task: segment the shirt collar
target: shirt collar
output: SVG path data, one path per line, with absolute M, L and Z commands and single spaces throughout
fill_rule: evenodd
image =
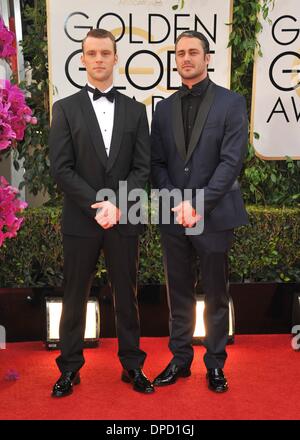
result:
M 206 78 L 197 83 L 193 85 L 191 89 L 186 85 L 184 84 L 182 84 L 181 89 L 183 91 L 189 91 L 191 94 L 196 95 L 201 95 L 206 89 L 208 85 L 209 81 L 209 76 L 206 77 Z

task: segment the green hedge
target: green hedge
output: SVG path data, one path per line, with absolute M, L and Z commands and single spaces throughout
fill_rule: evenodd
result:
M 236 238 L 234 246 L 230 254 L 230 278 L 234 281 L 300 281 L 300 209 L 260 207 L 248 206 L 251 225 L 236 230 Z M 61 212 L 59 208 L 40 207 L 42 208 L 28 209 L 25 213 L 25 222 L 17 237 L 6 241 L 4 246 L 0 250 L 0 287 L 17 287 L 60 286 L 62 282 L 62 273 L 63 261 L 59 220 Z M 141 242 L 139 283 L 163 283 L 164 279 L 159 234 L 156 226 L 150 225 L 143 236 Z M 98 267 L 98 278 L 105 281 L 106 273 L 102 257 Z

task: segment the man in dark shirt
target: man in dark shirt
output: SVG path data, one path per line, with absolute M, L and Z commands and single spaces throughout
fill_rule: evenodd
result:
M 182 196 L 181 202 L 174 202 L 175 206 L 171 210 L 171 224 L 160 224 L 170 317 L 170 338 L 169 347 L 173 355 L 172 360 L 154 382 L 155 387 L 174 384 L 179 377 L 190 377 L 193 357 L 192 339 L 195 325 L 195 286 L 197 281 L 194 266 L 197 255 L 200 261 L 202 286 L 205 296 L 205 310 L 204 315 L 206 331 L 204 360 L 207 370 L 208 388 L 216 392 L 227 392 L 228 386 L 223 370 L 227 355 L 226 350 L 229 322 L 228 271 L 227 256 L 233 241 L 233 229 L 248 222 L 237 179 L 246 153 L 248 132 L 245 100 L 237 94 L 215 84 L 208 78 L 207 67 L 210 61 L 209 44 L 205 36 L 197 31 L 187 31 L 178 36 L 175 45 L 176 65 L 183 84 L 179 91 L 158 104 L 152 122 L 152 182 L 155 189 L 166 189 Z M 204 200 L 204 212 L 199 211 L 196 199 L 200 193 Z M 191 233 L 199 223 L 204 222 L 203 230 Z

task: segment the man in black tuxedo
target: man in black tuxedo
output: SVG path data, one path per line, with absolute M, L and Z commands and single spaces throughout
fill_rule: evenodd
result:
M 79 370 L 84 365 L 83 346 L 87 301 L 100 252 L 103 248 L 115 306 L 117 335 L 119 344 L 118 355 L 123 368 L 121 379 L 133 385 L 134 390 L 144 393 L 153 393 L 154 387 L 141 370 L 147 354 L 139 348 L 140 331 L 137 298 L 138 237 L 142 229 L 142 224 L 134 225 L 124 221 L 125 214 L 120 207 L 119 182 L 126 182 L 128 191 L 145 188 L 150 172 L 150 138 L 145 106 L 116 91 L 113 87 L 113 68 L 117 61 L 115 37 L 109 32 L 101 29 L 92 29 L 82 42 L 83 52 L 81 60 L 86 69 L 88 83 L 81 91 L 55 103 L 49 141 L 50 150 L 51 172 L 59 187 L 64 192 L 64 200 L 62 226 L 64 255 L 64 274 L 65 284 L 62 315 L 60 325 L 60 354 L 56 361 L 62 374 L 51 392 L 54 397 L 63 397 L 73 392 L 73 385 L 80 382 Z M 99 198 L 99 191 L 105 189 L 113 190 L 115 196 Z
M 210 60 L 209 43 L 204 35 L 195 31 L 188 31 L 181 34 L 176 40 L 175 51 L 177 70 L 182 79 L 182 87 L 173 95 L 157 104 L 152 123 L 151 141 L 152 161 L 152 179 L 153 187 L 160 190 L 164 188 L 181 192 L 182 201 L 171 208 L 171 223 L 160 225 L 170 314 L 170 338 L 169 347 L 173 355 L 172 360 L 165 369 L 154 381 L 155 386 L 174 384 L 179 377 L 188 377 L 191 373 L 190 368 L 193 358 L 192 340 L 195 324 L 195 295 L 196 275 L 193 266 L 198 255 L 200 262 L 202 285 L 205 296 L 206 353 L 204 357 L 209 388 L 216 392 L 224 392 L 229 388 L 223 372 L 226 356 L 226 344 L 228 336 L 229 318 L 228 280 L 227 255 L 233 241 L 233 231 L 235 227 L 247 224 L 248 220 L 237 180 L 247 148 L 247 116 L 244 98 L 233 92 L 214 84 L 208 77 L 207 68 Z M 202 194 L 204 201 L 204 212 L 197 211 L 197 197 Z M 204 221 L 204 229 L 202 234 L 191 231 Z M 188 197 L 183 192 L 189 189 L 192 196 Z

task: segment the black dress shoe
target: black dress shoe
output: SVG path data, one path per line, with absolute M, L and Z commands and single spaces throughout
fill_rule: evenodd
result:
M 53 387 L 52 396 L 53 397 L 63 397 L 72 394 L 73 390 L 73 385 L 76 385 L 80 383 L 80 376 L 79 372 L 74 372 L 68 371 L 63 373 L 62 373 L 60 377 Z
M 219 393 L 220 393 L 224 392 L 228 390 L 228 384 L 223 372 L 221 368 L 216 368 L 214 369 L 208 369 L 207 371 L 207 375 L 206 375 L 208 383 L 208 388 L 213 391 Z
M 143 369 L 137 368 L 139 369 L 126 370 L 124 369 L 121 376 L 121 380 L 124 382 L 133 384 L 133 389 L 136 391 L 143 393 L 149 394 L 154 392 L 154 388 L 150 381 L 149 380 L 145 375 L 142 370 Z
M 175 364 L 169 363 L 167 367 L 155 378 L 154 383 L 153 381 L 154 386 L 163 386 L 170 385 L 175 383 L 179 377 L 188 377 L 192 374 L 191 373 L 190 367 L 182 367 L 178 366 Z

